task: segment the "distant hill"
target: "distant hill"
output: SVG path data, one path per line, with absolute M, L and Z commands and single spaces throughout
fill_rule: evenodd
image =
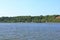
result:
M 10 17 L 0 17 L 0 22 L 7 22 L 11 23 L 18 22 L 34 22 L 38 23 L 47 22 L 60 22 L 60 15 L 48 15 L 44 16 L 40 15 L 42 16 L 22 16 Z

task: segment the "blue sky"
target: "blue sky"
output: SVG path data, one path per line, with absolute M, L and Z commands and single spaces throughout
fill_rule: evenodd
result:
M 30 15 L 33 16 L 46 15 L 55 15 L 53 14 L 58 15 L 56 14 L 60 15 L 60 0 L 0 0 L 0 16 L 27 16 L 25 15 L 30 16 Z

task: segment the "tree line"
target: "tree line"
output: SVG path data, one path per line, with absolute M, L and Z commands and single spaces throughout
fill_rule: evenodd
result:
M 60 15 L 47 15 L 45 16 L 41 15 L 39 16 L 22 16 L 10 17 L 0 17 L 0 22 L 11 22 L 9 23 L 18 22 L 34 22 L 38 23 L 49 22 L 60 22 L 60 19 L 56 19 L 56 17 L 60 16 Z

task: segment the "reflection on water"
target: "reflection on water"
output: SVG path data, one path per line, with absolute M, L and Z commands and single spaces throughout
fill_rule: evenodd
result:
M 60 40 L 60 23 L 0 23 L 0 40 Z

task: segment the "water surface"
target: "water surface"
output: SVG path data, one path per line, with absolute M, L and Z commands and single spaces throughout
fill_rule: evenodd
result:
M 0 23 L 0 40 L 60 40 L 60 23 Z

